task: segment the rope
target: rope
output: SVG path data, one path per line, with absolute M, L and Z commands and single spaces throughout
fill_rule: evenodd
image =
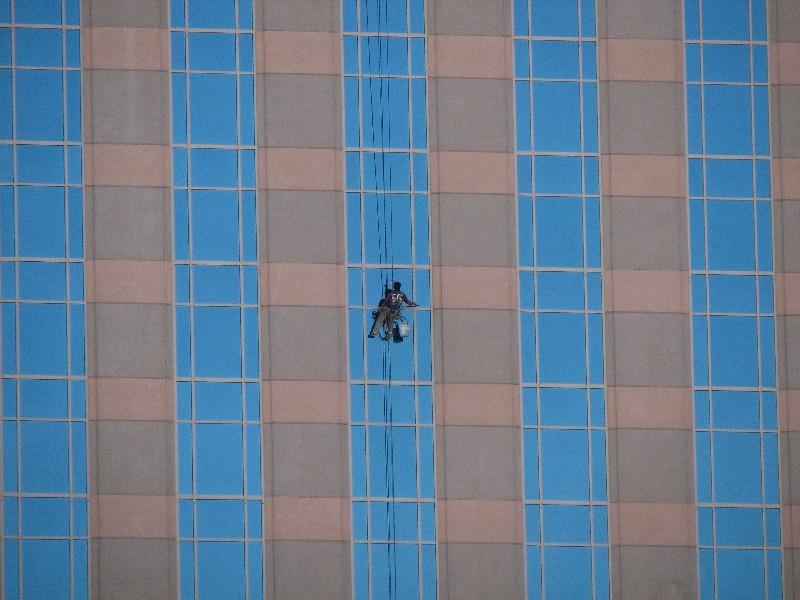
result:
M 390 282 L 394 281 L 394 228 L 393 175 L 392 161 L 386 166 L 386 147 L 392 143 L 391 84 L 383 71 L 388 71 L 388 56 L 389 38 L 382 35 L 384 21 L 388 21 L 388 0 L 375 0 L 377 12 L 376 36 L 367 36 L 367 58 L 369 74 L 369 99 L 371 134 L 371 147 L 377 150 L 375 105 L 374 98 L 373 46 L 369 40 L 376 39 L 378 47 L 377 70 L 379 99 L 377 108 L 380 112 L 380 136 L 379 159 L 373 160 L 372 169 L 375 183 L 376 213 L 376 230 L 379 264 L 383 265 L 383 288 L 390 288 Z M 384 430 L 386 503 L 388 584 L 389 600 L 397 600 L 396 515 L 395 505 L 394 448 L 392 386 L 392 361 L 390 344 L 384 344 L 382 359 Z M 371 31 L 369 6 L 365 6 L 367 31 Z M 380 164 L 381 184 L 378 186 L 378 160 Z M 391 328 L 386 335 L 392 336 Z M 388 262 L 390 269 L 384 268 Z M 386 107 L 383 101 L 386 95 Z

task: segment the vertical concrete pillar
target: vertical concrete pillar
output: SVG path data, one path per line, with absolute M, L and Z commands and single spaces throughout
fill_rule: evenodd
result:
M 605 351 L 608 392 L 608 422 L 612 597 L 621 600 L 648 598 L 696 598 L 697 586 L 690 313 L 686 171 L 682 0 L 599 0 L 598 5 L 600 84 L 601 163 L 606 327 Z
M 427 0 L 429 141 L 430 159 L 434 361 L 437 482 L 438 597 L 463 600 L 490 598 L 520 599 L 525 597 L 523 508 L 517 295 L 516 217 L 514 155 L 512 20 L 510 1 L 484 1 Z
M 93 599 L 177 598 L 173 381 L 172 266 L 171 235 L 168 0 L 144 0 L 140 2 L 85 0 L 82 7 L 83 101 L 86 264 L 87 292 L 87 358 L 89 399 L 90 567 Z
M 260 253 L 260 301 L 262 305 L 262 360 L 265 475 L 266 594 L 276 600 L 295 598 L 339 599 L 351 597 L 351 552 L 346 317 L 344 250 L 340 4 L 337 0 L 256 0 L 257 125 Z
M 800 591 L 800 476 L 797 471 L 800 460 L 800 325 L 800 144 L 797 133 L 800 128 L 800 7 L 794 2 L 783 0 L 770 0 L 769 5 L 770 120 L 771 124 L 774 263 L 776 290 L 777 356 L 778 378 L 781 497 L 783 525 L 782 529 L 784 596 L 793 599 Z

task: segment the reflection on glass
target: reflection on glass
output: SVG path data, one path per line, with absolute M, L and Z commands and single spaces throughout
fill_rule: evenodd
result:
M 428 194 L 424 12 L 423 1 L 347 0 L 343 3 L 344 90 L 346 211 L 347 215 L 350 394 L 355 598 L 436 598 L 436 570 L 433 462 L 433 413 L 431 351 L 431 302 Z M 365 336 L 373 321 L 372 312 L 384 295 L 386 286 L 396 281 L 419 306 L 402 312 L 411 324 L 411 335 L 398 344 Z

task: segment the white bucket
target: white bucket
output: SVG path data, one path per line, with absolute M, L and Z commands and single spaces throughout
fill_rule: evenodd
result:
M 410 324 L 407 322 L 400 321 L 402 322 L 398 322 L 398 333 L 400 337 L 406 337 L 410 335 Z

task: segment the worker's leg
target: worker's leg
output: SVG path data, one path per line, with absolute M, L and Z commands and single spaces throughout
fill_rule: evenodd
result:
M 385 340 L 389 340 L 393 338 L 393 333 L 394 319 L 398 316 L 399 312 L 394 310 L 389 310 L 386 317 L 385 322 Z
M 388 309 L 382 308 L 377 311 L 378 313 L 374 321 L 368 337 L 375 337 L 379 333 L 382 326 L 385 320 L 387 315 Z

